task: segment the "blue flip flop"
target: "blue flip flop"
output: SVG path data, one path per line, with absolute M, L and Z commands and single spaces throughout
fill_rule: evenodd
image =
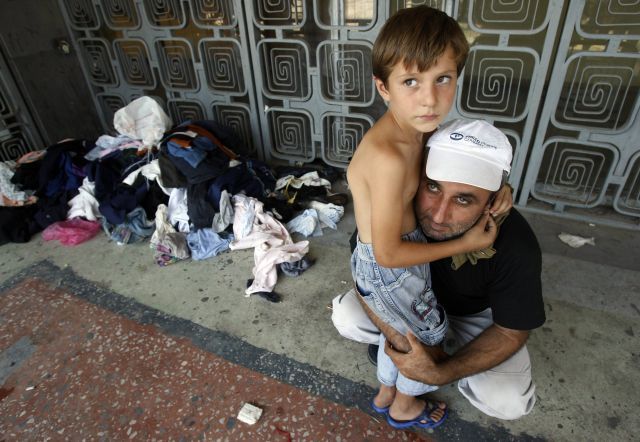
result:
M 384 414 L 388 416 L 388 412 L 390 408 L 391 407 L 379 407 L 375 405 L 374 400 L 371 401 L 371 406 L 375 412 L 379 413 L 380 414 Z
M 414 419 L 406 421 L 393 419 L 388 413 L 387 416 L 387 423 L 396 429 L 406 429 L 412 427 L 416 427 L 426 429 L 432 429 L 441 425 L 446 419 L 448 415 L 448 408 L 444 408 L 444 414 L 440 420 L 436 421 L 430 418 L 430 414 L 439 408 L 437 403 L 435 404 L 427 402 L 422 413 Z

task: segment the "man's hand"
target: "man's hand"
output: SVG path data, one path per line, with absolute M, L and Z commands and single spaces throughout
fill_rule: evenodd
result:
M 478 336 L 452 355 L 447 355 L 440 347 L 423 345 L 412 333 L 407 333 L 406 337 L 411 350 L 407 353 L 402 353 L 394 349 L 387 341 L 385 351 L 404 376 L 429 385 L 445 385 L 449 383 L 493 368 L 515 354 L 526 342 L 529 332 L 522 330 L 507 329 L 496 324 L 492 324 Z
M 438 346 L 426 346 L 420 342 L 416 336 L 412 333 L 408 331 L 406 338 L 410 346 L 410 351 L 407 353 L 402 353 L 393 348 L 387 339 L 385 346 L 385 351 L 403 375 L 411 379 L 430 385 L 442 385 L 439 375 L 437 363 L 447 357 L 446 353 Z

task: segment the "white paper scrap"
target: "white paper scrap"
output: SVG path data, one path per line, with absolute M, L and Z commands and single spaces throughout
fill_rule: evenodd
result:
M 239 420 L 248 424 L 251 425 L 255 424 L 261 416 L 263 410 L 260 408 L 246 402 L 241 409 L 238 415 L 238 420 Z
M 582 247 L 583 245 L 587 244 L 595 246 L 595 237 L 586 238 L 562 232 L 558 236 L 559 239 L 571 247 L 576 248 Z

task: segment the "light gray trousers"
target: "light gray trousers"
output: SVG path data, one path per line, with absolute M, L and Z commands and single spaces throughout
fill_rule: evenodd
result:
M 536 401 L 535 386 L 532 381 L 530 357 L 525 345 L 521 349 L 504 362 L 484 372 L 458 380 L 458 389 L 469 402 L 485 414 L 501 419 L 510 420 L 519 418 L 531 411 Z M 345 338 L 368 344 L 378 344 L 380 332 L 367 316 L 356 297 L 356 293 L 354 289 L 333 299 L 332 321 L 339 333 Z M 450 352 L 465 345 L 493 324 L 491 309 L 487 309 L 479 313 L 468 316 L 449 316 L 449 329 L 445 342 L 456 342 L 452 348 L 445 348 Z

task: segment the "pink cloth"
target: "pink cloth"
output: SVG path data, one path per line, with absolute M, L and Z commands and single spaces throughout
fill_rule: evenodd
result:
M 234 250 L 254 247 L 254 266 L 253 270 L 254 280 L 251 286 L 247 288 L 245 292 L 247 296 L 257 292 L 272 292 L 277 280 L 277 264 L 284 262 L 294 262 L 299 260 L 309 251 L 309 241 L 303 241 L 294 243 L 285 227 L 271 215 L 263 211 L 263 203 L 254 198 L 239 194 L 233 197 L 235 211 L 233 225 L 235 240 L 230 243 L 230 249 Z
M 96 221 L 89 221 L 79 218 L 73 218 L 68 220 L 54 223 L 45 228 L 42 234 L 43 239 L 47 241 L 54 240 L 59 240 L 64 246 L 71 246 L 79 244 L 92 238 L 100 231 L 100 223 Z

